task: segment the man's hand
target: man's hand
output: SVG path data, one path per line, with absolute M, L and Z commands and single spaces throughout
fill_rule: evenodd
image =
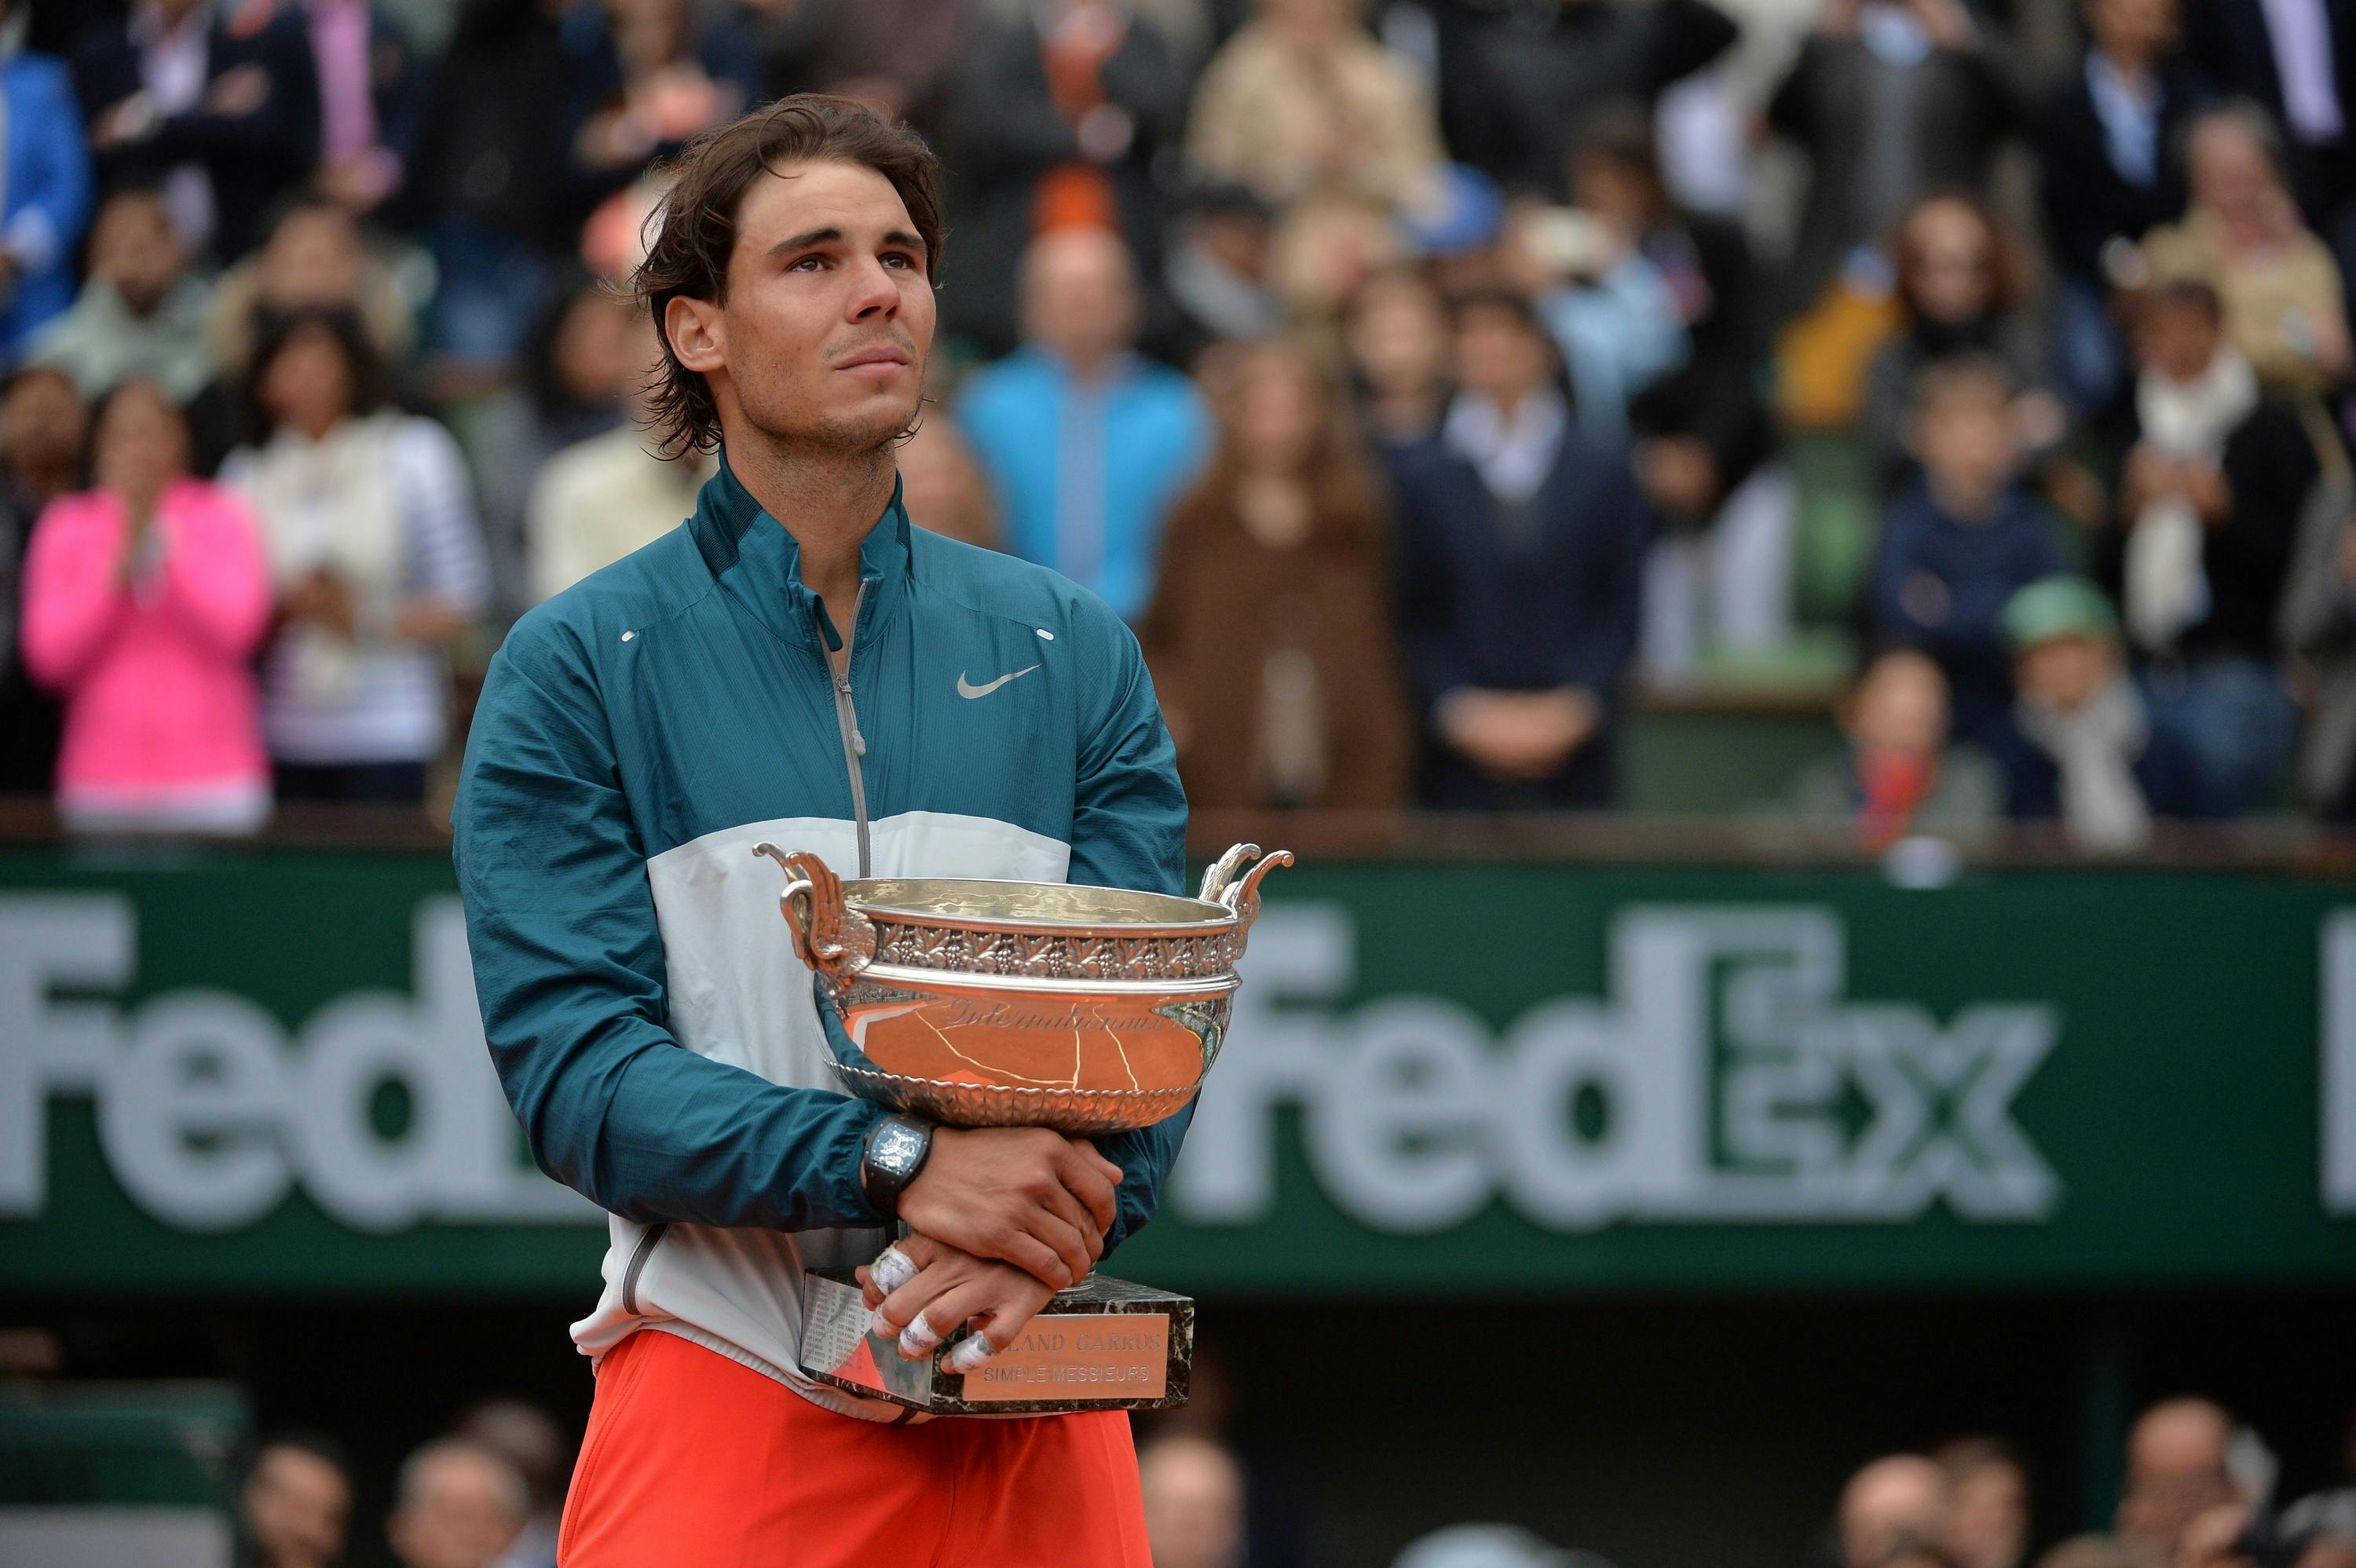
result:
M 1122 1173 L 1085 1141 L 1042 1128 L 940 1128 L 934 1132 L 931 1152 L 918 1175 L 901 1194 L 896 1214 L 915 1231 L 980 1258 L 1005 1260 L 1053 1291 L 1083 1278 L 1103 1251 L 1103 1238 L 1117 1218 L 1115 1189 Z
M 358 606 L 348 587 L 333 572 L 322 567 L 297 582 L 281 597 L 280 613 L 288 621 L 315 623 L 348 640 L 356 640 Z
M 1055 1291 L 1011 1264 L 980 1258 L 923 1234 L 913 1234 L 889 1247 L 873 1266 L 856 1271 L 868 1308 L 878 1313 L 877 1331 L 896 1337 L 903 1358 L 918 1360 L 928 1357 L 961 1325 L 972 1322 L 978 1333 L 950 1355 L 948 1370 L 966 1373 L 1012 1343 L 1023 1328 L 1048 1301 Z
M 1541 780 L 1558 771 L 1574 752 L 1593 736 L 1601 720 L 1601 708 L 1591 694 L 1572 686 L 1539 692 L 1506 692 L 1464 688 L 1444 698 L 1436 715 L 1444 736 L 1454 748 L 1493 776 L 1518 780 Z
M 1675 518 L 1689 522 L 1706 521 L 1721 496 L 1721 473 L 1713 453 L 1706 443 L 1693 436 L 1673 435 L 1651 438 L 1638 443 L 1633 453 L 1637 478 L 1646 496 L 1656 508 Z

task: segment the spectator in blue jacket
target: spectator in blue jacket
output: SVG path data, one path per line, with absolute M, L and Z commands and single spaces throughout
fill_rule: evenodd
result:
M 2002 365 L 1988 355 L 1965 354 L 1932 363 L 1914 378 L 1909 445 L 1922 470 L 1920 479 L 1902 489 L 1885 512 L 1868 607 L 1872 629 L 1883 641 L 1922 647 L 1941 664 L 1952 685 L 1954 735 L 2002 756 L 2012 744 L 2008 658 L 1997 627 L 2003 607 L 2019 588 L 2064 570 L 2055 527 L 2044 507 L 2020 481 L 2021 450 L 2012 414 L 2013 382 Z
M 1615 693 L 1635 647 L 1643 564 L 1652 524 L 1622 451 L 1598 442 L 1574 421 L 1555 344 L 1526 299 L 1506 289 L 1470 293 L 1456 307 L 1457 394 L 1438 436 L 1392 457 L 1399 539 L 1401 635 L 1424 721 L 1424 799 L 1441 809 L 1601 808 L 1613 804 Z
M 80 115 L 69 74 L 60 60 L 20 49 L 21 28 L 13 0 L 0 0 L 0 123 L 5 123 L 5 164 L 0 165 L 5 197 L 0 197 L 0 357 L 13 363 L 33 333 L 71 306 L 75 293 L 72 260 L 91 204 L 91 176 Z
M 1125 618 L 1135 619 L 1145 608 L 1164 514 L 1207 454 L 1211 431 L 1198 394 L 1186 379 L 1134 353 L 1141 297 L 1130 251 L 1118 235 L 1096 227 L 1053 231 L 1033 242 L 1024 260 L 1022 285 L 1026 346 L 973 376 L 959 398 L 956 412 L 991 482 L 1010 552 L 1059 571 L 1098 594 Z

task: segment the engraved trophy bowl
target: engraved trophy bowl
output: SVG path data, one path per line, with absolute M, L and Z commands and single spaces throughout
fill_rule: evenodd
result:
M 1195 899 L 1066 884 L 954 879 L 841 879 L 816 855 L 760 846 L 788 875 L 780 903 L 795 951 L 809 967 L 833 1069 L 849 1093 L 940 1124 L 961 1126 L 1039 1125 L 1078 1136 L 1146 1126 L 1180 1112 L 1195 1094 L 1224 1040 L 1260 880 L 1292 854 L 1237 844 L 1207 871 Z M 809 1275 L 798 1357 L 805 1374 L 845 1392 L 936 1414 L 1013 1414 L 1179 1406 L 1189 1396 L 1195 1305 L 1189 1296 L 1093 1274 L 1054 1296 L 1011 1345 L 964 1373 L 948 1370 L 947 1350 L 911 1360 L 878 1332 L 850 1270 L 814 1270 Z
M 1194 898 L 1070 884 L 935 878 L 840 879 L 818 856 L 762 844 L 754 852 L 776 859 L 788 875 L 780 903 L 796 954 L 810 967 L 834 1071 L 848 1092 L 937 1123 L 959 1126 L 1041 1125 L 1080 1136 L 1145 1126 L 1177 1113 L 1194 1097 L 1224 1040 L 1249 928 L 1258 911 L 1258 882 L 1293 855 L 1237 844 L 1210 867 Z

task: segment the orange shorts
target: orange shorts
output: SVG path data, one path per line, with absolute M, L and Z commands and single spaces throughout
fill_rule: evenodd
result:
M 593 1410 L 564 1510 L 559 1552 L 561 1568 L 1151 1568 L 1128 1416 L 1116 1411 L 1034 1418 L 945 1418 L 904 1426 L 867 1422 L 824 1410 L 772 1379 L 692 1342 L 658 1330 L 634 1332 L 600 1360 Z

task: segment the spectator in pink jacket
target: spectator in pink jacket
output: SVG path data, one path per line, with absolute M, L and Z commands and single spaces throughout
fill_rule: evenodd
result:
M 190 442 L 183 413 L 152 382 L 131 380 L 110 392 L 94 424 L 94 488 L 54 500 L 36 524 L 26 567 L 23 652 L 32 677 L 61 693 L 66 717 L 56 796 L 69 827 L 79 831 L 252 832 L 269 816 L 271 778 L 262 741 L 252 658 L 270 620 L 270 580 L 255 524 L 233 493 L 187 475 Z

